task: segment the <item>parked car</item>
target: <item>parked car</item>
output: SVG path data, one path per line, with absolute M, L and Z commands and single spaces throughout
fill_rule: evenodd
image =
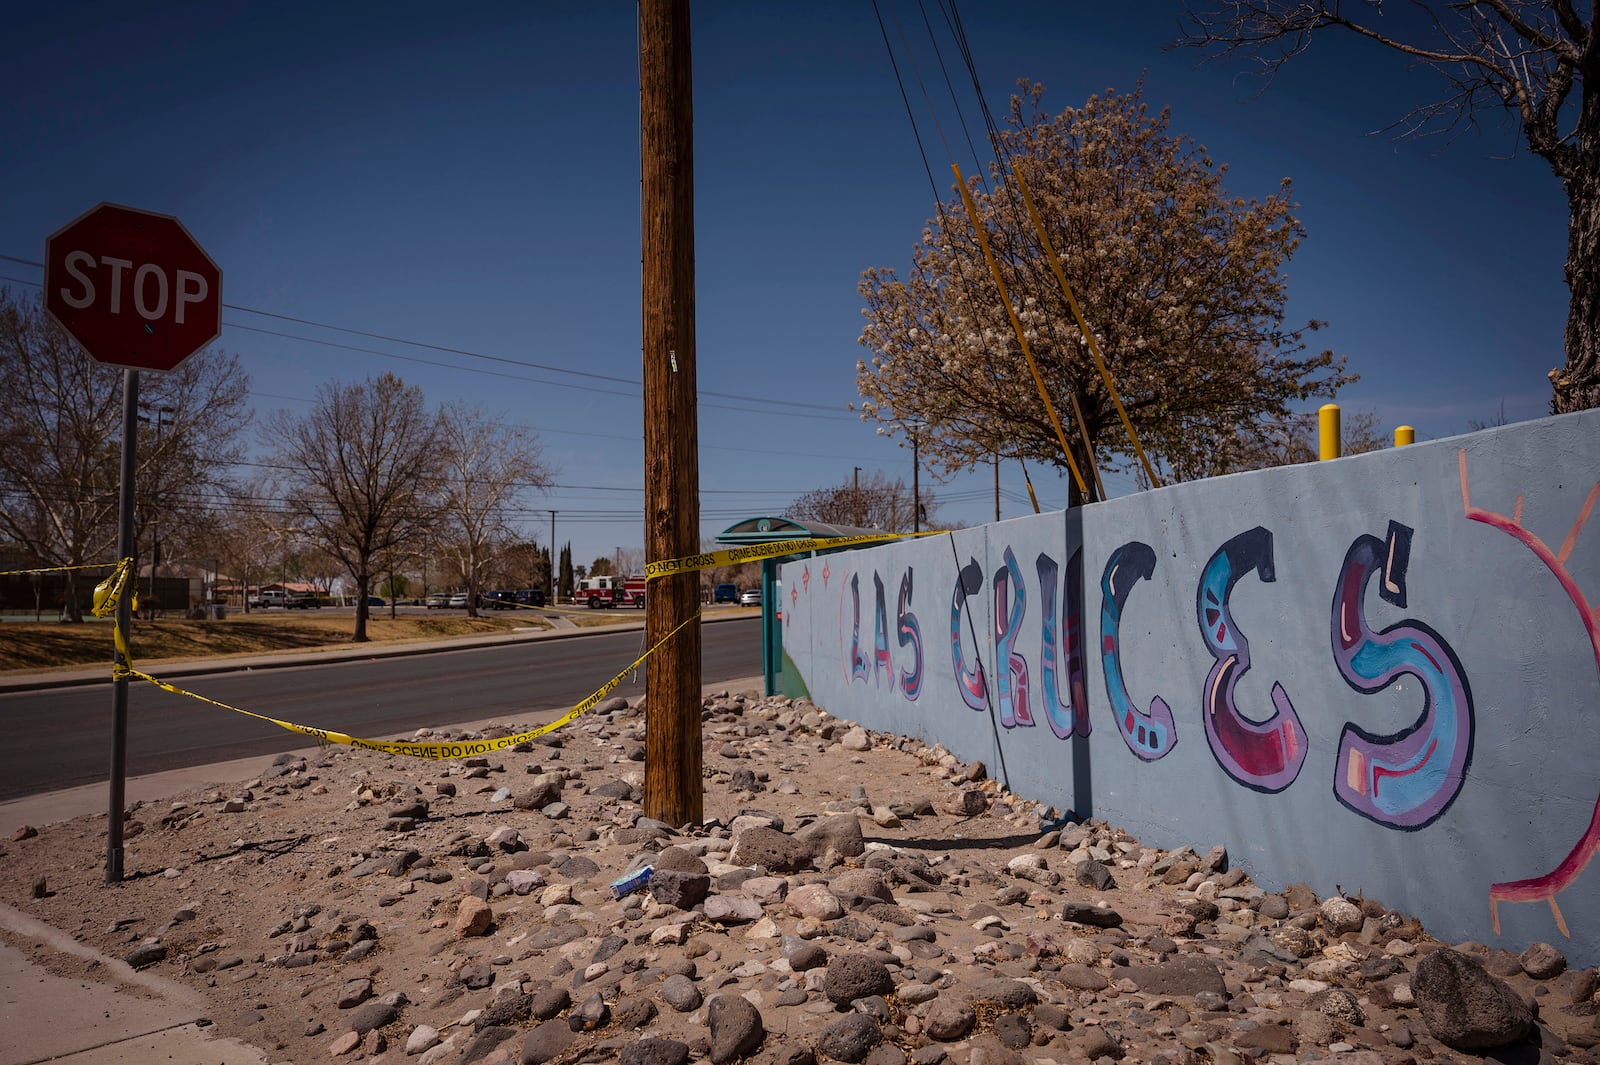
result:
M 517 592 L 512 590 L 495 590 L 480 595 L 480 606 L 485 609 L 494 609 L 499 610 L 514 609 L 517 605 Z
M 275 606 L 282 607 L 287 605 L 288 593 L 281 589 L 269 589 L 260 593 L 258 605 L 263 608 L 269 608 Z
M 434 593 L 427 596 L 425 603 L 427 609 L 437 609 L 449 607 L 450 596 L 445 593 Z
M 379 596 L 369 595 L 367 598 L 367 604 L 370 606 L 382 606 L 386 605 L 385 599 Z
M 762 605 L 762 594 L 760 588 L 749 588 L 740 593 L 738 603 L 742 606 L 758 606 Z
M 738 601 L 738 590 L 735 584 L 720 584 L 715 587 L 713 598 L 713 603 L 734 603 Z
M 516 593 L 516 603 L 523 606 L 542 607 L 546 605 L 546 595 L 544 589 L 524 589 Z
M 465 609 L 469 604 L 469 594 L 465 591 L 450 593 L 448 604 L 449 608 L 458 608 Z
M 289 595 L 284 603 L 285 609 L 319 609 L 321 604 L 318 596 L 311 593 L 295 593 Z

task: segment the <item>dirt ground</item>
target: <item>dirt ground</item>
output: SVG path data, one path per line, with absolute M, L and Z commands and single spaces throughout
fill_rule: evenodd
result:
M 646 715 L 619 698 L 549 735 L 446 762 L 340 747 L 262 760 L 259 775 L 132 808 L 126 820 L 126 880 L 105 885 L 103 816 L 32 828 L 0 825 L 0 898 L 106 954 L 184 982 L 206 997 L 219 1032 L 264 1047 L 273 1063 L 339 1059 L 446 1065 L 702 1060 L 783 1065 L 826 1060 L 907 1065 L 1011 1065 L 1120 1060 L 1165 1065 L 1286 1065 L 1332 1057 L 1352 1065 L 1417 1065 L 1458 1060 L 1428 1033 L 1411 987 L 1414 968 L 1441 946 L 1414 921 L 1370 899 L 1322 901 L 1305 885 L 1264 893 L 1209 839 L 1172 850 L 1149 847 L 1111 825 L 1067 821 L 936 747 L 848 726 L 803 701 L 724 693 L 708 697 L 702 715 L 704 823 L 679 830 L 642 816 Z M 1546 944 L 1522 954 L 1462 944 L 1540 1009 L 1541 1027 L 1505 1061 L 1600 1062 L 1595 972 L 1549 964 L 1560 952 Z M 405 739 L 459 745 L 513 736 L 526 725 L 512 720 L 474 732 L 424 729 Z M 33 947 L 38 963 L 65 976 L 85 977 L 84 961 Z M 646 890 L 619 895 L 611 885 L 646 862 L 657 870 Z

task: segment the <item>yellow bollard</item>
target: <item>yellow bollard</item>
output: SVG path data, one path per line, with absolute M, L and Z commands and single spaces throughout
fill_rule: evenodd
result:
M 1336 404 L 1330 403 L 1319 407 L 1319 461 L 1340 458 L 1342 452 L 1341 419 L 1340 407 Z
M 1414 443 L 1415 432 L 1412 426 L 1403 425 L 1396 428 L 1394 434 L 1394 446 L 1399 447 L 1407 446 Z

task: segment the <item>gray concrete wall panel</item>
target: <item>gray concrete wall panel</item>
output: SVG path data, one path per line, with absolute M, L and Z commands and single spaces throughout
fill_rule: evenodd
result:
M 1549 939 L 1591 965 L 1600 958 L 1600 713 L 1600 522 L 1584 530 L 1600 480 L 1600 412 L 1582 412 L 1379 453 L 1179 485 L 1096 505 L 784 565 L 784 650 L 816 703 L 843 718 L 941 743 L 964 759 L 980 759 L 1016 793 L 1126 827 L 1152 846 L 1227 844 L 1234 860 L 1269 888 L 1302 881 L 1327 894 L 1339 885 L 1420 917 L 1437 936 L 1511 945 Z

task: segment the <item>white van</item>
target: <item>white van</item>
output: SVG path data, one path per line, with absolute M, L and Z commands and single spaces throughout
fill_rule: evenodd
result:
M 286 607 L 288 599 L 287 592 L 280 589 L 270 589 L 262 592 L 260 599 L 260 606 L 264 608 L 273 607 Z

